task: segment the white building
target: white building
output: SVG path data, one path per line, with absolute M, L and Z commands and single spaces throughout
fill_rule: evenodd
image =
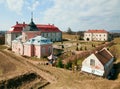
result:
M 89 30 L 85 32 L 84 35 L 84 40 L 87 41 L 108 41 L 109 35 L 109 33 L 107 31 L 103 30 Z
M 106 48 L 103 48 L 103 49 L 97 52 L 92 54 L 85 59 L 82 63 L 82 66 L 81 71 L 82 71 L 93 74 L 100 76 L 107 77 L 107 76 L 111 70 L 113 66 L 114 57 L 113 56 Z

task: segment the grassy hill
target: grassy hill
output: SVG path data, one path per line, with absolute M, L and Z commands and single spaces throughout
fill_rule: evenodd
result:
M 4 79 L 5 81 L 10 75 L 11 77 L 13 76 L 21 74 L 23 72 L 31 70 L 35 70 L 33 71 L 42 75 L 41 76 L 45 78 L 45 79 L 50 81 L 50 80 L 54 79 L 57 81 L 55 82 L 51 83 L 43 88 L 44 89 L 120 89 L 120 55 L 119 57 L 120 51 L 120 38 L 118 38 L 114 40 L 114 42 L 115 44 L 108 49 L 113 53 L 113 54 L 116 58 L 115 64 L 117 65 L 116 69 L 118 74 L 117 73 L 117 78 L 114 80 L 108 80 L 100 77 L 85 73 L 83 73 L 80 71 L 72 71 L 64 69 L 54 67 L 47 65 L 41 65 L 38 63 L 42 61 L 40 60 L 35 60 L 36 64 L 32 64 L 28 62 L 29 60 L 24 58 L 24 59 L 19 56 L 18 56 L 11 52 L 12 53 L 7 53 L 4 51 L 2 51 L 6 48 L 4 46 L 0 46 L 0 80 Z M 31 86 L 34 83 L 30 83 Z M 25 84 L 24 84 L 23 87 L 27 85 Z M 33 62 L 35 61 L 33 60 L 32 60 Z M 39 80 L 38 78 L 37 81 Z
M 52 75 L 53 75 L 57 78 L 57 82 L 49 85 L 44 88 L 47 89 L 119 89 L 120 87 L 120 80 L 117 80 L 119 79 L 112 81 L 114 80 L 110 80 L 104 79 L 100 77 L 89 74 L 83 73 L 79 71 L 77 72 L 75 72 L 63 69 L 56 68 L 47 66 L 39 66 L 43 69 L 47 71 Z

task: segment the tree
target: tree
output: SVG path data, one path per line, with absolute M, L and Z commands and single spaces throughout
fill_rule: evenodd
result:
M 58 59 L 58 62 L 56 66 L 60 68 L 63 68 L 63 64 L 61 59 Z
M 72 62 L 70 60 L 65 66 L 66 69 L 72 68 Z
M 76 48 L 76 51 L 79 51 L 78 45 Z
M 85 50 L 87 50 L 87 47 L 85 45 Z
M 68 34 L 72 34 L 72 31 L 70 27 L 69 27 L 67 31 Z
M 82 50 L 82 47 L 80 47 L 80 50 Z

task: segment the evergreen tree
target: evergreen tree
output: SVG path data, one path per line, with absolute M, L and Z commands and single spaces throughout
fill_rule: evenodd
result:
M 85 45 L 85 50 L 87 50 L 87 47 Z
M 72 31 L 70 27 L 69 27 L 67 31 L 68 34 L 72 34 Z
M 80 50 L 82 50 L 82 47 L 80 47 Z
M 79 51 L 78 45 L 76 48 L 76 51 Z
M 72 62 L 70 60 L 65 66 L 66 69 L 72 68 Z

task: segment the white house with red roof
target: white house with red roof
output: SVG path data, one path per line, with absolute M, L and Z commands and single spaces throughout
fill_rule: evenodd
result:
M 113 66 L 114 57 L 113 56 L 106 48 L 103 48 L 103 49 L 95 53 L 92 53 L 91 55 L 84 59 L 83 63 L 82 61 L 82 66 L 81 71 L 82 71 L 93 74 L 100 76 L 107 77 L 107 76 L 111 70 Z
M 109 35 L 109 33 L 105 30 L 89 30 L 85 32 L 84 35 L 84 40 L 87 41 L 108 41 Z
M 39 30 L 39 32 L 35 35 L 39 35 L 38 34 L 46 38 L 48 38 L 52 41 L 54 42 L 57 41 L 61 41 L 62 39 L 62 33 L 59 29 L 59 28 L 53 25 L 49 24 L 44 25 L 42 24 L 36 24 L 36 25 Z M 25 24 L 25 22 L 24 22 L 21 24 L 17 22 L 16 21 L 16 25 L 12 26 L 6 33 L 5 38 L 5 44 L 11 46 L 12 44 L 12 40 L 13 40 L 22 34 L 23 29 L 28 25 L 30 24 Z

